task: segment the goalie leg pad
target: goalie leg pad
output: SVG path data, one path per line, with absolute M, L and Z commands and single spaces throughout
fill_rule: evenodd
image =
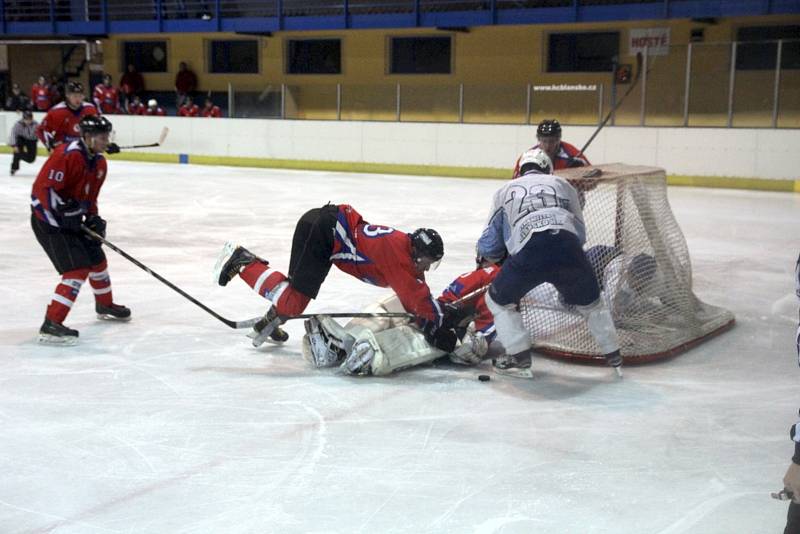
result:
M 517 308 L 516 304 L 501 305 L 495 302 L 492 297 L 491 289 L 486 293 L 485 300 L 487 306 L 493 315 L 498 338 L 505 348 L 507 353 L 512 354 L 521 353 L 531 348 L 531 338 L 530 334 L 524 325 L 522 317 Z
M 422 364 L 432 362 L 446 353 L 430 345 L 421 331 L 414 327 L 405 325 L 380 332 L 374 335 L 377 343 L 381 350 L 377 352 L 372 362 L 372 375 L 386 375 L 399 370 Z
M 309 318 L 304 324 L 307 333 L 303 339 L 303 350 L 304 358 L 318 368 L 327 367 L 332 367 L 340 363 L 347 353 L 347 348 L 352 346 L 352 337 L 337 323 L 329 317 L 323 315 Z
M 575 306 L 578 312 L 586 319 L 588 328 L 596 341 L 600 349 L 603 354 L 611 354 L 620 350 L 619 338 L 610 313 L 603 301 L 599 298 L 592 303 L 586 306 Z
M 347 374 L 364 376 L 372 374 L 372 365 L 376 355 L 381 353 L 381 350 L 371 335 L 371 339 L 364 339 L 356 340 L 351 351 L 341 366 L 341 370 Z

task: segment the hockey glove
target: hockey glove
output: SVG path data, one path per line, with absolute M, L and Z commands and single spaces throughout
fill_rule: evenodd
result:
M 581 167 L 585 166 L 585 165 L 584 161 L 578 158 L 571 157 L 567 159 L 567 168 L 574 168 Z
M 457 342 L 457 334 L 451 329 L 443 327 L 437 327 L 431 322 L 424 330 L 424 334 L 427 341 L 434 347 L 447 353 L 451 352 L 455 349 Z
M 89 215 L 84 224 L 88 229 L 96 233 L 101 237 L 105 238 L 106 232 L 106 228 L 107 224 L 106 220 L 98 215 Z
M 74 232 L 79 232 L 83 218 L 83 210 L 79 202 L 73 199 L 71 199 L 58 207 L 59 224 L 62 229 Z
M 106 152 L 109 154 L 116 154 L 120 152 L 120 148 L 118 144 L 111 142 L 107 147 Z
M 466 304 L 461 306 L 457 306 L 452 304 L 445 304 L 443 307 L 443 312 L 442 327 L 451 329 L 462 325 L 463 322 L 471 320 L 475 310 L 473 306 Z

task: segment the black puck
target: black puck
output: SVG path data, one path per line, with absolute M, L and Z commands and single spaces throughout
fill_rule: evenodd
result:
M 479 375 L 478 378 L 480 381 L 485 382 L 490 381 L 491 379 L 489 375 L 481 374 L 483 375 Z

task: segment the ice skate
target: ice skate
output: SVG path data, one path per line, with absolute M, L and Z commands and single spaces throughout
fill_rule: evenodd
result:
M 331 367 L 337 365 L 344 358 L 345 353 L 341 346 L 341 341 L 331 337 L 327 331 L 322 327 L 320 320 L 316 317 L 311 317 L 303 323 L 307 333 L 304 339 L 308 340 L 307 348 L 309 353 L 304 353 L 305 358 L 309 361 L 316 367 Z
M 131 320 L 131 313 L 130 309 L 122 305 L 112 303 L 110 306 L 104 306 L 98 303 L 95 307 L 98 319 L 102 320 L 106 320 L 126 322 Z
M 366 341 L 362 341 L 355 344 L 346 358 L 340 367 L 343 372 L 350 375 L 370 375 L 372 362 L 375 356 L 375 351 L 370 343 Z
M 220 253 L 214 267 L 213 275 L 214 281 L 221 286 L 225 286 L 246 266 L 259 259 L 259 258 L 243 247 L 238 246 L 231 242 L 227 242 Z
M 619 350 L 603 355 L 609 366 L 613 367 L 617 375 L 621 378 L 623 375 L 622 369 L 623 359 L 621 355 Z
M 518 353 L 510 355 L 504 355 L 497 358 L 492 361 L 495 372 L 499 374 L 523 378 L 532 378 L 531 363 L 531 350 L 528 349 Z
M 57 323 L 46 318 L 40 328 L 38 342 L 42 344 L 62 346 L 72 346 L 77 344 L 79 335 L 78 331 L 67 327 L 60 323 Z
M 281 334 L 276 332 L 276 330 L 282 322 L 274 306 L 270 306 L 264 317 L 255 324 L 252 331 L 248 335 L 252 340 L 253 347 L 261 346 L 269 337 L 275 341 L 281 341 Z M 283 341 L 288 340 L 288 335 L 281 328 L 280 331 L 284 336 Z M 272 337 L 274 333 L 278 338 Z

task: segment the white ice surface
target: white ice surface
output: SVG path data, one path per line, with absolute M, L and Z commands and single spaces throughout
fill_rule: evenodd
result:
M 312 369 L 300 356 L 301 321 L 287 324 L 292 339 L 283 347 L 251 348 L 243 332 L 227 328 L 113 252 L 107 250 L 116 301 L 132 307 L 134 320 L 124 325 L 95 321 L 91 291 L 87 284 L 66 323 L 80 330 L 80 346 L 52 349 L 34 343 L 46 306 L 58 278 L 30 230 L 28 200 L 37 163 L 13 177 L 0 176 L 0 279 L 4 282 L 0 315 L 0 533 L 420 533 L 761 533 L 782 531 L 787 506 L 768 497 L 779 488 L 793 449 L 787 433 L 800 405 L 794 334 L 798 314 L 791 276 L 800 245 L 800 195 L 684 188 L 669 189 L 670 201 L 687 238 L 693 261 L 695 286 L 700 298 L 735 311 L 738 325 L 730 332 L 672 360 L 626 369 L 624 381 L 615 380 L 610 370 L 536 358 L 533 381 L 498 377 L 485 384 L 475 378 L 490 369 L 419 368 L 381 379 L 354 379 Z M 110 162 L 110 176 L 100 198 L 110 240 L 228 318 L 245 319 L 263 312 L 264 302 L 238 279 L 224 289 L 212 284 L 210 270 L 223 242 L 233 238 L 285 270 L 295 221 L 304 211 L 328 201 L 353 204 L 369 221 L 409 230 L 421 225 L 437 228 L 445 238 L 447 257 L 429 281 L 437 291 L 472 264 L 474 244 L 498 181 L 489 181 Z M 385 294 L 334 269 L 309 311 L 352 311 Z M 1 156 L 0 168 L 7 169 L 9 156 Z

